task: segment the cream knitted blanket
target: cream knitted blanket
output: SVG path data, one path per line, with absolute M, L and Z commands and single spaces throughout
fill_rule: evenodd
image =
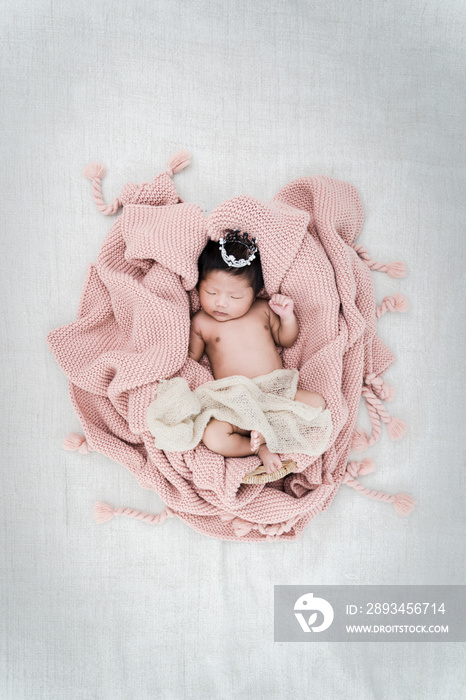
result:
M 312 407 L 294 399 L 297 389 L 299 374 L 297 369 L 276 369 L 270 373 L 250 379 L 240 374 L 204 383 L 191 392 L 187 379 L 180 377 L 162 381 L 159 385 L 156 399 L 150 404 L 147 414 L 147 425 L 155 440 L 155 445 L 160 449 L 172 452 L 186 451 L 197 446 L 201 440 L 205 429 L 211 418 L 229 422 L 233 425 L 246 430 L 257 430 L 263 435 L 270 450 L 277 453 L 298 452 L 311 456 L 319 456 L 324 452 L 329 440 L 332 428 L 330 410 Z
M 342 482 L 401 508 L 401 497 L 363 488 L 356 479 L 359 469 L 369 470 L 369 462 L 348 461 L 350 449 L 363 450 L 380 438 L 382 422 L 394 440 L 403 435 L 405 424 L 387 413 L 384 404 L 394 393 L 381 377 L 396 358 L 375 333 L 379 317 L 387 311 L 405 310 L 407 302 L 399 295 L 385 298 L 377 307 L 370 269 L 382 270 L 393 276 L 404 276 L 401 263 L 384 264 L 372 261 L 364 248 L 354 242 L 361 231 L 364 215 L 360 196 L 353 185 L 325 176 L 299 178 L 284 186 L 268 204 L 247 195 L 236 196 L 221 204 L 206 217 L 198 204 L 183 202 L 173 185 L 173 173 L 189 164 L 189 154 L 180 151 L 151 183 L 128 184 L 110 206 L 103 201 L 101 180 L 106 170 L 93 163 L 84 172 L 92 181 L 94 199 L 103 213 L 112 214 L 123 208 L 104 241 L 96 262 L 89 266 L 76 320 L 49 333 L 47 342 L 68 379 L 71 399 L 86 436 L 72 435 L 65 445 L 68 449 L 97 450 L 128 468 L 143 488 L 155 490 L 168 506 L 159 516 L 101 505 L 97 516 L 102 520 L 121 513 L 156 523 L 174 515 L 203 534 L 228 540 L 256 541 L 299 538 L 310 520 L 328 508 Z M 261 465 L 259 457 L 225 458 L 209 450 L 202 442 L 182 453 L 158 449 L 146 422 L 147 410 L 164 380 L 182 377 L 192 391 L 214 379 L 206 354 L 198 364 L 188 357 L 190 319 L 200 307 L 196 288 L 197 260 L 209 237 L 217 241 L 225 228 L 239 228 L 258 238 L 265 285 L 260 295 L 267 299 L 276 292 L 291 296 L 301 332 L 292 347 L 278 349 L 285 369 L 299 370 L 299 387 L 323 395 L 333 423 L 325 451 L 317 457 L 301 452 L 279 453 L 281 460 L 295 460 L 297 470 L 273 482 L 259 485 L 242 483 L 243 477 Z M 355 428 L 360 395 L 366 400 L 373 434 Z

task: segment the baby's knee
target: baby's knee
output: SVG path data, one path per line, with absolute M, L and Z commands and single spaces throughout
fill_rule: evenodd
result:
M 205 428 L 202 440 L 209 449 L 216 452 L 223 448 L 228 431 L 232 429 L 229 423 L 212 418 Z
M 319 394 L 305 390 L 298 389 L 296 393 L 294 400 L 299 401 L 308 405 L 312 407 L 321 407 L 324 411 L 326 407 L 326 402 L 324 398 Z

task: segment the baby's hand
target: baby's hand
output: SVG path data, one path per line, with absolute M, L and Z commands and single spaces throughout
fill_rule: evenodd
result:
M 268 303 L 272 310 L 279 316 L 284 319 L 289 318 L 293 315 L 294 303 L 291 298 L 281 294 L 273 294 L 271 298 Z

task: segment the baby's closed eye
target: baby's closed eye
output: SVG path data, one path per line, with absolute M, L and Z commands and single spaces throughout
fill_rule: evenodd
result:
M 236 296 L 238 297 L 231 296 L 232 299 L 241 299 L 244 297 L 242 296 Z M 205 292 L 210 295 L 214 295 L 217 293 L 213 292 L 208 292 L 207 291 Z

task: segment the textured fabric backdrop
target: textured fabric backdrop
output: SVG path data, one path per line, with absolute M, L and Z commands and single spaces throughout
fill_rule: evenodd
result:
M 377 4 L 361 0 L 194 2 L 147 0 L 90 2 L 5 0 L 2 6 L 2 161 L 2 429 L 0 697 L 4 700 L 209 699 L 374 698 L 457 698 L 465 689 L 464 645 L 451 643 L 346 643 L 290 644 L 273 642 L 273 584 L 465 584 L 464 325 L 465 115 L 464 2 L 390 0 Z M 399 443 L 386 435 L 363 455 L 375 459 L 376 471 L 362 479 L 365 485 L 391 492 L 408 491 L 419 501 L 410 518 L 399 518 L 391 506 L 369 500 L 343 485 L 328 511 L 314 520 L 299 541 L 257 544 L 217 541 L 198 534 L 175 517 L 158 527 L 122 518 L 97 526 L 91 514 L 95 500 L 157 512 L 164 506 L 155 493 L 141 489 L 127 470 L 96 452 L 86 456 L 61 450 L 65 435 L 80 428 L 68 397 L 66 379 L 48 349 L 45 334 L 75 318 L 88 263 L 94 260 L 112 221 L 97 212 L 81 170 L 92 159 L 109 168 L 102 189 L 110 203 L 126 182 L 145 182 L 164 169 L 167 158 L 182 147 L 191 151 L 192 165 L 176 176 L 179 195 L 209 211 L 234 194 L 248 194 L 267 201 L 292 178 L 322 174 L 353 183 L 366 207 L 361 242 L 376 261 L 404 260 L 410 273 L 401 281 L 374 274 L 378 300 L 401 291 L 412 304 L 407 314 L 386 314 L 377 330 L 398 359 L 383 378 L 398 391 L 389 411 L 407 422 L 409 431 Z M 359 424 L 369 430 L 370 422 L 362 405 Z

